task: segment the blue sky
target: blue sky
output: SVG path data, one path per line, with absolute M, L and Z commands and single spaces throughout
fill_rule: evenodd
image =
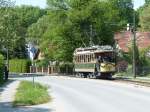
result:
M 46 0 L 14 0 L 16 1 L 16 5 L 20 5 L 25 4 L 27 5 L 40 6 L 41 8 L 45 8 L 46 6 Z M 135 8 L 137 8 L 142 5 L 143 5 L 145 0 L 134 0 L 135 4 Z
M 16 5 L 29 5 L 38 6 L 42 8 L 45 8 L 46 6 L 46 0 L 13 0 L 16 1 Z
M 136 10 L 139 6 L 140 6 L 144 4 L 145 0 L 134 0 L 135 5 L 134 3 L 135 7 Z

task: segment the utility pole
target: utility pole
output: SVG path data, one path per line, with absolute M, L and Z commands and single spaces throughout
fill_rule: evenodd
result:
M 7 60 L 6 58 L 7 62 L 7 68 L 9 71 L 9 51 L 7 47 L 6 51 L 7 50 L 6 52 L 7 54 L 6 53 L 7 57 L 6 55 Z
M 133 14 L 133 22 L 130 27 L 130 24 L 127 24 L 127 31 L 131 31 L 131 32 L 133 35 L 131 41 L 132 39 L 132 66 L 133 76 L 135 79 L 137 74 L 136 67 L 136 17 L 134 9 L 134 0 L 132 0 Z
M 132 31 L 133 35 L 132 43 L 133 53 L 133 73 L 135 79 L 136 77 L 136 51 L 135 53 L 136 47 L 136 22 L 135 24 L 136 21 L 134 7 L 134 0 L 132 1 L 133 3 L 133 27 Z
M 90 46 L 93 46 L 93 40 L 92 42 L 93 34 L 93 29 L 91 24 L 90 27 L 90 44 L 89 42 Z

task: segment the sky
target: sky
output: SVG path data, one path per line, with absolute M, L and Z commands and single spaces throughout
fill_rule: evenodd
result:
M 46 6 L 46 0 L 14 0 L 16 1 L 16 5 L 29 5 L 38 6 L 42 8 L 45 8 Z M 145 0 L 134 0 L 134 3 L 135 7 L 134 7 L 136 10 L 139 6 L 143 5 Z
M 16 5 L 27 5 L 38 6 L 42 8 L 45 8 L 46 6 L 46 0 L 13 0 L 11 1 L 16 1 Z

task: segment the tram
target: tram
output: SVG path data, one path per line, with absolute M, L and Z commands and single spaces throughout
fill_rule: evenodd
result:
M 113 74 L 114 74 L 116 70 L 115 57 L 115 53 L 113 47 L 107 45 L 105 46 L 95 46 L 83 48 L 77 48 L 74 52 L 74 56 L 73 61 L 75 66 L 74 69 L 76 76 L 76 77 L 93 78 L 111 78 Z

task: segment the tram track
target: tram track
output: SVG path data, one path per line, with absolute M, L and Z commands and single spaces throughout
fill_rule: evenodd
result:
M 150 87 L 150 79 L 149 81 L 145 80 L 147 81 L 143 80 L 135 79 L 126 78 L 118 77 L 114 77 L 111 79 L 106 79 L 102 78 L 100 79 L 96 79 L 92 78 L 91 80 L 104 80 L 116 82 L 120 83 L 133 84 L 137 85 L 142 86 Z M 69 75 L 59 74 L 56 76 L 66 76 L 72 78 L 84 78 L 82 77 L 77 77 L 74 75 Z M 86 79 L 85 77 L 84 79 Z M 88 77 L 87 79 L 89 79 Z
M 140 80 L 136 79 L 138 80 L 134 79 L 122 78 L 114 78 L 114 81 L 117 82 L 126 83 L 138 85 L 143 86 L 150 87 L 150 80 L 149 82 L 144 80 Z

